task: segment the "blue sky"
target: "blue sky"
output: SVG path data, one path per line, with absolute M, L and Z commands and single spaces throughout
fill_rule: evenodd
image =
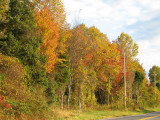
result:
M 133 39 L 139 46 L 139 53 L 137 57 L 139 59 L 140 63 L 143 63 L 143 66 L 147 73 L 153 65 L 157 65 L 160 66 L 160 0 L 62 0 L 64 4 L 66 10 L 67 16 L 67 20 L 71 25 L 72 26 L 76 24 L 77 23 L 81 23 L 83 22 L 88 27 L 95 26 L 102 32 L 107 35 L 107 36 L 110 40 L 111 41 L 117 39 L 117 37 L 122 33 L 120 32 L 124 32 L 130 35 Z

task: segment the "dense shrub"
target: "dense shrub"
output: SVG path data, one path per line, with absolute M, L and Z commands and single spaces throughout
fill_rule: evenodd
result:
M 33 114 L 37 113 L 37 114 L 41 111 L 47 109 L 46 102 L 43 91 L 44 91 L 44 88 L 39 86 L 38 85 L 34 86 L 27 87 L 25 83 L 25 74 L 26 74 L 24 69 L 18 60 L 18 59 L 0 54 L 0 110 L 3 111 L 3 115 L 9 114 L 10 115 L 15 117 L 19 117 L 22 115 Z

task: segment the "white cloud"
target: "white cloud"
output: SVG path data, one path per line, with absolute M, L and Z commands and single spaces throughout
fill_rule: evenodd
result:
M 149 70 L 153 65 L 157 65 L 160 66 L 160 36 L 157 36 L 151 40 L 140 41 L 138 42 L 139 48 L 139 53 L 138 57 L 141 63 L 143 63 L 143 65 L 146 70 L 146 71 L 150 71 Z
M 127 21 L 127 25 L 132 25 L 137 22 L 137 19 L 130 19 Z
M 118 25 L 112 28 L 112 30 L 116 30 L 121 28 L 124 27 L 120 24 L 121 25 Z
M 160 52 L 159 54 L 160 48 L 160 36 L 155 36 L 153 39 L 153 35 L 157 35 L 156 30 L 159 34 L 159 29 L 157 24 L 160 24 L 159 20 L 153 24 L 150 22 L 159 15 L 160 15 L 160 0 L 62 0 L 64 3 L 67 13 L 67 21 L 72 24 L 73 24 L 74 20 L 77 19 L 81 19 L 78 21 L 83 21 L 87 26 L 94 25 L 98 28 L 104 33 L 112 40 L 117 38 L 120 34 L 122 32 L 128 33 L 132 35 L 133 34 L 135 38 L 141 38 L 141 40 L 135 39 L 134 40 L 138 42 L 139 48 L 139 53 L 138 57 L 146 70 L 147 72 L 154 65 L 159 65 L 160 67 Z M 149 39 L 145 40 L 144 41 L 144 37 Z M 131 26 L 135 26 L 133 28 L 129 27 Z M 141 24 L 143 23 L 148 23 L 146 24 Z
M 138 2 L 145 7 L 146 7 L 152 10 L 159 10 L 160 8 L 160 0 L 137 0 L 137 2 Z
M 160 0 L 113 0 L 106 0 L 106 2 L 104 2 L 101 0 L 62 0 L 66 9 L 67 13 L 67 20 L 69 23 L 73 23 L 75 20 L 79 19 L 79 21 L 86 21 L 89 19 L 98 19 L 102 20 L 103 19 L 103 24 L 109 24 L 107 23 L 112 22 L 113 25 L 111 25 L 115 28 L 117 24 L 115 23 L 118 23 L 122 25 L 122 27 L 123 27 L 127 26 L 124 24 L 131 25 L 135 24 L 138 20 L 145 21 L 150 20 L 155 17 L 158 13 L 157 12 L 151 13 L 154 11 L 158 9 L 160 9 Z M 145 8 L 144 9 L 144 10 L 141 9 Z M 101 25 L 102 23 L 102 22 L 100 23 Z

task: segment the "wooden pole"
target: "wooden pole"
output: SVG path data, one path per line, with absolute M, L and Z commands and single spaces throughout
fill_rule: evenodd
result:
M 124 107 L 126 111 L 126 73 L 125 60 L 125 51 L 124 54 Z

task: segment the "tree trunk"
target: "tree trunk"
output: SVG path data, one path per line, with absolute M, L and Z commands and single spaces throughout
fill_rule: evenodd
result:
M 133 93 L 131 88 L 131 101 L 133 98 Z
M 91 88 L 91 105 L 93 105 L 93 90 Z
M 109 98 L 109 92 L 108 95 L 108 107 L 110 105 Z
M 69 109 L 69 105 L 70 97 L 70 91 L 71 87 L 69 83 L 68 88 L 68 96 L 67 105 L 67 109 Z
M 132 88 L 129 88 L 129 103 L 133 102 L 132 101 Z
M 136 91 L 137 97 L 137 105 L 139 101 L 139 93 L 138 86 Z
M 81 112 L 81 82 L 80 82 L 78 94 L 78 98 L 79 106 L 79 116 Z
M 81 112 L 81 101 L 79 97 L 79 116 Z
M 61 100 L 61 109 L 63 109 L 64 96 L 64 89 L 62 89 Z
M 58 102 L 60 102 L 60 90 L 58 90 Z
M 71 88 L 71 73 L 72 75 L 71 70 L 70 57 L 69 59 L 69 75 L 70 73 L 69 78 L 68 91 L 68 96 L 67 105 L 67 109 L 69 109 L 70 96 Z

